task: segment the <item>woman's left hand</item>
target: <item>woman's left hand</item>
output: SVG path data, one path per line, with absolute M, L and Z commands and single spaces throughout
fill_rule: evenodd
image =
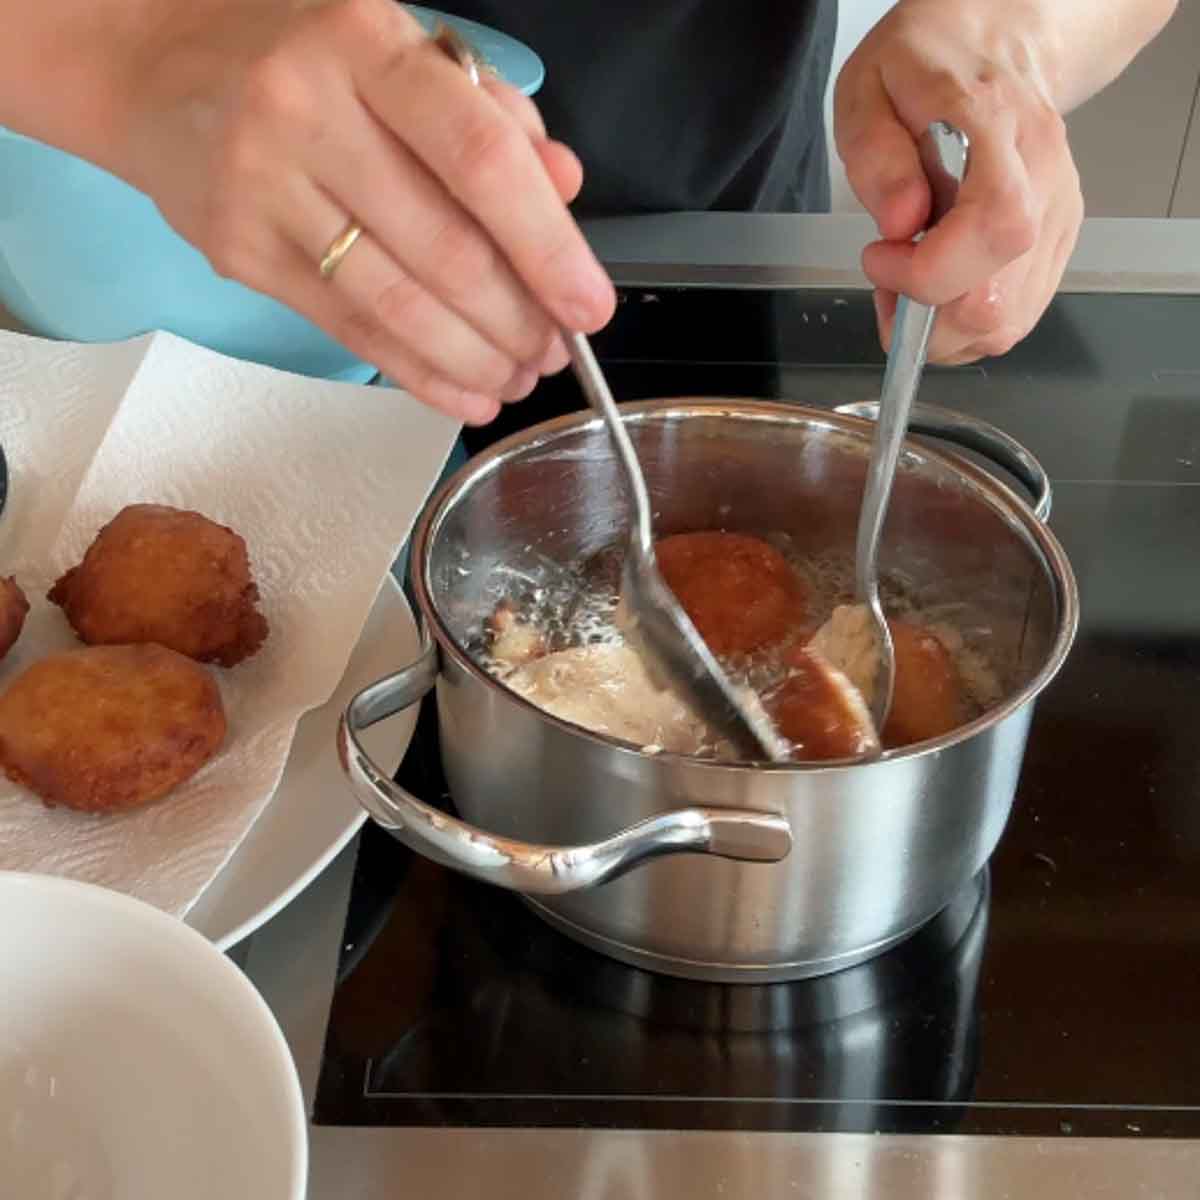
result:
M 863 269 L 874 286 L 881 341 L 889 345 L 898 292 L 940 308 L 929 345 L 929 360 L 954 365 L 1006 352 L 1033 328 L 1057 290 L 1083 220 L 1083 201 L 1062 118 L 1053 103 L 1048 64 L 1039 59 L 1038 40 L 996 0 L 902 0 L 866 37 L 842 69 L 835 91 L 835 136 L 853 190 L 875 220 L 882 239 L 865 247 Z M 931 197 L 917 151 L 917 138 L 934 120 L 945 120 L 963 130 L 971 141 L 968 171 L 953 210 L 918 242 L 912 241 L 928 220 Z

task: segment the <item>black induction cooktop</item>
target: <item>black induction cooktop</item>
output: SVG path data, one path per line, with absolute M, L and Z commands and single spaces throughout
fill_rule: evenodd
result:
M 372 827 L 362 839 L 314 1114 L 318 1124 L 449 1125 L 1006 1133 L 1049 1136 L 1200 1137 L 1200 296 L 1062 295 L 1028 340 L 1001 361 L 927 373 L 921 398 L 992 420 L 1038 454 L 1055 482 L 1051 523 L 1073 562 L 1083 599 L 1080 632 L 1066 666 L 1038 703 L 1013 816 L 991 866 L 924 930 L 875 961 L 820 980 L 765 986 L 714 985 L 671 979 L 617 964 L 551 931 L 515 897 L 468 881 L 412 855 Z M 625 291 L 615 323 L 594 342 L 619 399 L 695 395 L 776 396 L 825 407 L 877 396 L 882 367 L 866 293 L 711 290 Z M 583 406 L 572 380 L 564 375 L 466 441 L 474 451 L 514 428 Z M 451 807 L 438 764 L 436 714 L 424 710 L 400 777 L 427 800 Z

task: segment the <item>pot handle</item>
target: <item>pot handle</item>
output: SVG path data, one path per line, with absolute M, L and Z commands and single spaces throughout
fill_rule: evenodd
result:
M 792 839 L 788 822 L 780 815 L 752 810 L 693 806 L 658 814 L 594 843 L 575 846 L 536 845 L 491 835 L 420 801 L 396 783 L 374 763 L 358 739 L 360 732 L 418 702 L 435 684 L 438 673 L 437 647 L 426 635 L 422 654 L 413 664 L 365 688 L 352 699 L 338 723 L 339 762 L 357 798 L 375 822 L 408 847 L 434 861 L 485 882 L 527 894 L 554 895 L 591 887 L 616 877 L 656 856 L 685 852 L 704 853 L 741 861 L 778 862 L 789 854 Z
M 1052 501 L 1052 488 L 1048 474 L 1036 457 L 1009 435 L 987 421 L 936 405 L 916 403 L 912 408 L 908 431 L 938 438 L 982 454 L 1017 478 L 1033 497 L 1033 512 L 1044 523 L 1049 519 Z M 834 412 L 870 420 L 877 419 L 879 401 L 861 401 L 836 406 Z

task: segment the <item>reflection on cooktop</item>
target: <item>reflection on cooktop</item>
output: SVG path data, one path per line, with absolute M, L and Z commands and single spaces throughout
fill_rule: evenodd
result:
M 610 962 L 549 929 L 515 897 L 467 882 L 402 850 L 374 828 L 363 838 L 314 1114 L 318 1123 L 956 1132 L 1047 1136 L 1200 1137 L 1200 765 L 1196 734 L 1200 719 L 1200 297 L 1062 296 L 1029 341 L 997 363 L 928 373 L 921 398 L 994 420 L 1043 459 L 1055 484 L 1052 522 L 1080 581 L 1080 634 L 1062 671 L 1037 704 L 1012 818 L 983 881 L 916 936 L 874 962 L 825 979 L 765 987 L 711 985 L 658 977 Z M 713 293 L 700 300 L 668 292 L 651 301 L 632 293 L 598 347 L 618 396 L 761 394 L 832 405 L 877 394 L 881 367 L 867 295 Z M 432 710 L 423 713 L 401 779 L 425 799 L 447 806 Z M 512 428 L 581 406 L 570 376 L 559 377 L 503 416 Z M 469 435 L 475 449 L 505 432 L 504 423 Z
M 1033 333 L 1006 356 L 959 368 L 929 367 L 923 376 L 919 400 L 963 411 L 996 423 L 1036 453 L 1053 478 L 1076 481 L 1125 479 L 1200 482 L 1200 456 L 1194 454 L 1200 434 L 1200 296 L 1065 295 L 1056 298 Z M 618 401 L 663 397 L 716 396 L 781 398 L 820 408 L 879 398 L 883 364 L 869 292 L 842 291 L 627 290 L 614 322 L 592 341 Z M 584 399 L 569 371 L 547 380 L 525 403 L 508 406 L 492 426 L 464 431 L 464 439 L 472 453 L 525 425 L 584 407 Z
M 987 877 L 976 879 L 939 916 L 906 943 L 866 964 L 818 980 L 757 986 L 707 984 L 659 976 L 614 962 L 561 936 L 512 897 L 456 876 L 412 855 L 373 829 L 362 843 L 356 889 L 315 1114 L 318 1123 L 545 1125 L 852 1130 L 953 1128 L 971 1091 L 977 1052 L 975 993 L 987 925 Z M 422 741 L 432 738 L 430 708 L 422 713 Z

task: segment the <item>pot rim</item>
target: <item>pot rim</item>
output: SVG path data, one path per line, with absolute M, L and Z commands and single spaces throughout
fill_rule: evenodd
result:
M 421 514 L 413 535 L 410 576 L 420 611 L 440 649 L 463 670 L 550 725 L 612 751 L 710 772 L 756 772 L 820 774 L 914 760 L 946 750 L 997 724 L 1033 701 L 1058 673 L 1074 641 L 1079 621 L 1079 596 L 1073 569 L 1057 537 L 1013 488 L 960 455 L 906 437 L 904 450 L 927 458 L 960 475 L 1028 536 L 1045 560 L 1056 591 L 1058 610 L 1057 632 L 1044 665 L 1025 686 L 973 720 L 940 737 L 891 750 L 869 760 L 853 758 L 812 762 L 734 762 L 700 758 L 666 751 L 653 753 L 553 716 L 510 689 L 473 660 L 452 635 L 433 600 L 426 578 L 436 533 L 452 499 L 467 492 L 476 481 L 497 470 L 515 453 L 532 451 L 552 442 L 568 430 L 601 427 L 601 419 L 588 408 L 534 425 L 503 438 L 459 468 L 433 493 Z M 874 425 L 867 419 L 791 401 L 749 398 L 681 396 L 621 403 L 622 416 L 634 422 L 688 415 L 727 415 L 737 419 L 825 427 L 831 432 L 860 434 Z

